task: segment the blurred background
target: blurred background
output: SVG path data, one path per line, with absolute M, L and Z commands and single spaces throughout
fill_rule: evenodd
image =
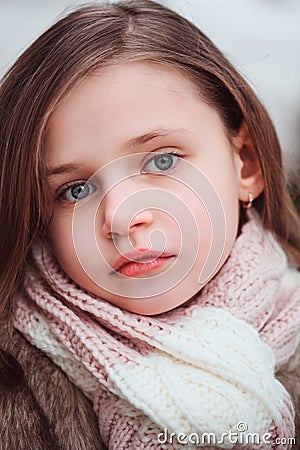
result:
M 208 35 L 247 79 L 269 111 L 277 129 L 284 153 L 285 166 L 290 178 L 296 187 L 300 185 L 300 0 L 159 0 L 164 4 L 174 9 L 192 21 Z M 0 76 L 6 71 L 22 51 L 66 10 L 90 1 L 66 0 L 0 0 Z

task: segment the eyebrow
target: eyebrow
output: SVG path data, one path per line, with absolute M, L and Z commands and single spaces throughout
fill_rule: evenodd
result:
M 171 129 L 165 128 L 159 128 L 130 139 L 121 145 L 121 149 L 132 149 L 144 144 L 148 143 L 153 140 L 160 137 L 165 137 L 179 132 L 183 132 L 187 133 L 191 131 L 183 128 L 175 128 Z M 55 166 L 47 171 L 46 175 L 47 177 L 51 176 L 56 175 L 66 174 L 74 172 L 82 168 L 82 163 L 78 162 L 73 162 Z
M 122 148 L 133 148 L 143 144 L 147 143 L 156 138 L 161 137 L 165 137 L 178 132 L 189 132 L 189 130 L 182 128 L 169 129 L 167 128 L 159 128 L 143 134 L 139 136 L 130 139 L 124 143 L 121 147 Z
M 60 165 L 55 166 L 47 171 L 46 176 L 48 177 L 53 175 L 57 175 L 70 173 L 80 169 L 82 166 L 82 164 L 78 163 L 74 162 L 76 163 L 68 163 Z

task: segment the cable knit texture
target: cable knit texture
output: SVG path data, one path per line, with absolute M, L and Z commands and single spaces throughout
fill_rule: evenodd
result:
M 48 251 L 38 246 L 33 249 L 37 269 L 28 271 L 25 286 L 26 295 L 17 297 L 14 324 L 30 342 L 45 352 L 94 402 L 94 408 L 99 418 L 99 428 L 105 445 L 111 450 L 194 448 L 187 437 L 211 432 L 216 440 L 202 445 L 206 448 L 289 449 L 288 445 L 279 443 L 278 438 L 290 438 L 294 436 L 294 411 L 290 396 L 273 374 L 294 354 L 299 341 L 300 319 L 300 273 L 288 268 L 286 256 L 270 234 L 263 230 L 257 219 L 251 218 L 244 226 L 227 261 L 219 272 L 193 301 L 173 311 L 153 317 L 144 317 L 128 312 L 82 290 L 66 277 Z M 233 443 L 225 433 L 238 432 L 241 422 L 247 424 L 247 433 L 267 434 L 268 442 L 246 445 L 242 432 L 238 434 L 240 441 Z M 169 433 L 186 433 L 188 444 L 183 446 L 176 437 L 171 440 L 162 438 Z M 285 281 L 292 278 L 292 283 Z

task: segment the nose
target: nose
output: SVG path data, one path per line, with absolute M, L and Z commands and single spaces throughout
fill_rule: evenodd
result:
M 142 195 L 134 196 L 135 191 L 134 187 L 124 186 L 124 183 L 122 183 L 110 190 L 105 196 L 100 208 L 100 232 L 102 236 L 110 239 L 114 236 L 125 236 L 134 232 L 139 228 L 148 226 L 153 223 L 153 210 L 149 209 L 143 209 L 141 202 Z

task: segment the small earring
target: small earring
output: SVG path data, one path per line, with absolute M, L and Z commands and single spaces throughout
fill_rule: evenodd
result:
M 254 198 L 253 199 L 253 194 L 249 192 L 248 197 L 248 201 L 246 201 L 242 202 L 242 203 L 244 209 L 248 209 L 252 207 L 253 202 Z

